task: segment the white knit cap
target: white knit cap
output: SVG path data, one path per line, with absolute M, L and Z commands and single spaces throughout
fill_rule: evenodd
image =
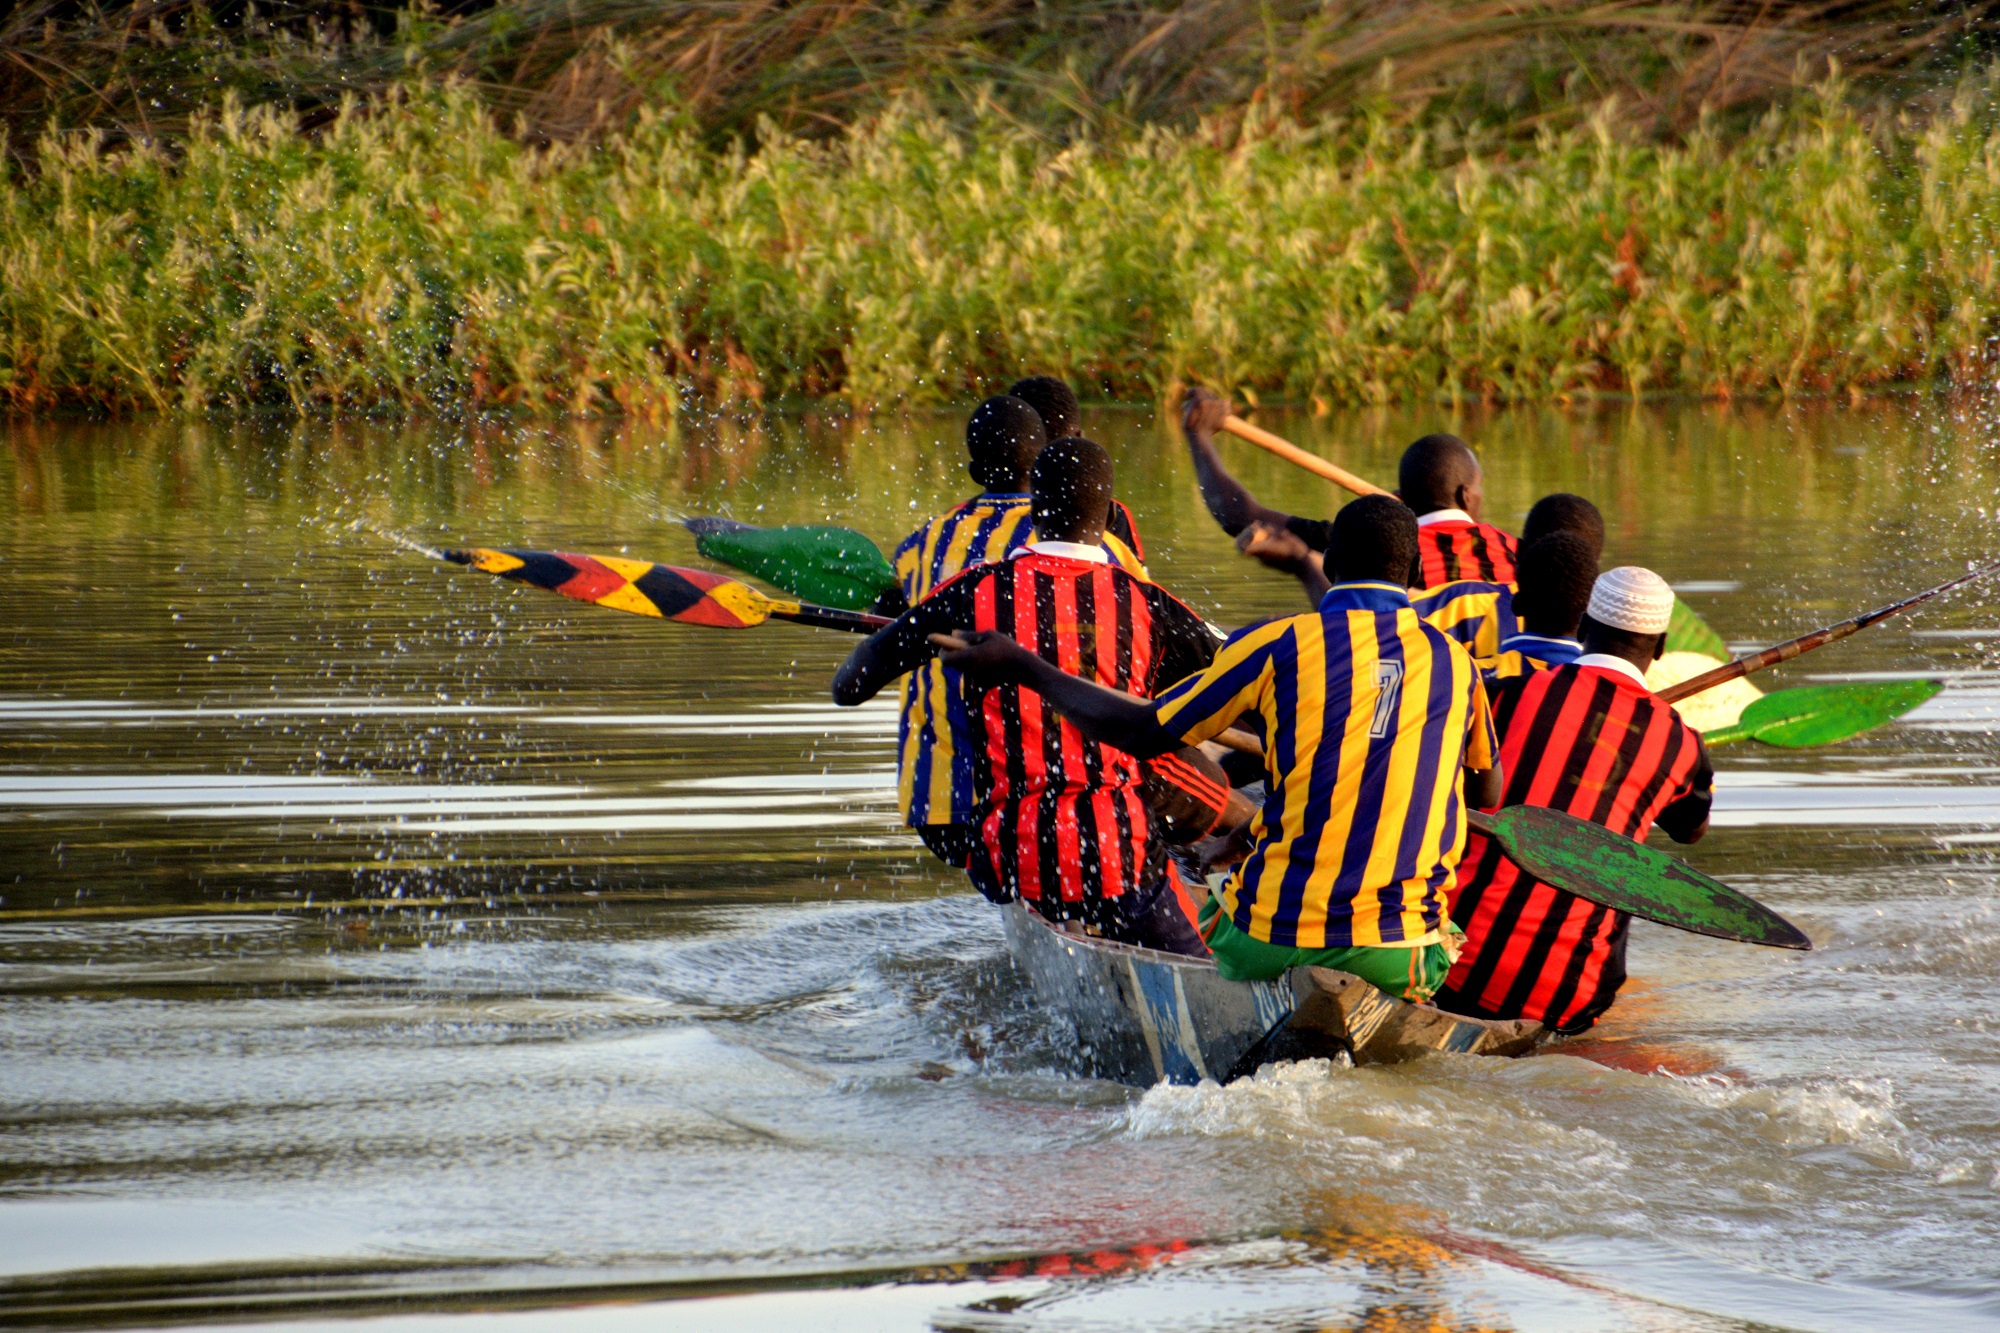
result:
M 1594 584 L 1587 610 L 1590 618 L 1604 625 L 1637 633 L 1661 633 L 1667 631 L 1676 596 L 1665 580 L 1649 569 L 1628 566 L 1615 568 L 1600 575 Z

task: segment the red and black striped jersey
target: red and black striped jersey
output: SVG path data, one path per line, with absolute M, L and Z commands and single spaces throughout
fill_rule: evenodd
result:
M 1507 782 L 1504 805 L 1528 804 L 1558 809 L 1641 841 L 1669 807 L 1686 802 L 1669 820 L 1669 828 L 1694 827 L 1706 816 L 1714 774 L 1699 736 L 1634 676 L 1584 660 L 1505 680 L 1493 700 Z M 1528 876 L 1483 835 L 1472 832 L 1461 863 L 1449 914 L 1466 933 L 1465 945 L 1435 1001 L 1441 1008 L 1482 1017 L 1537 1019 L 1562 1032 L 1586 1029 L 1609 1007 L 1624 979 L 1629 915 L 1581 899 Z
M 1143 566 L 1144 548 L 1136 526 L 1135 520 L 1128 506 L 1113 498 L 1106 528 L 1106 536 L 1116 538 Z
M 905 681 L 898 742 L 900 804 L 908 825 L 959 823 L 969 818 L 973 800 L 970 744 L 956 675 L 926 653 Z M 912 532 L 895 550 L 893 564 L 905 608 L 918 604 L 934 590 L 972 566 L 1001 560 L 1033 539 L 1031 498 L 1027 493 L 986 493 L 967 501 Z M 1102 546 L 1113 561 L 1143 578 L 1147 571 L 1134 549 L 1108 530 Z M 1123 506 L 1113 501 L 1113 517 L 1123 512 L 1134 544 L 1138 537 Z
M 1462 511 L 1451 509 L 1423 515 L 1418 518 L 1419 569 L 1414 587 L 1426 591 L 1460 580 L 1474 580 L 1509 586 L 1516 581 L 1517 538 L 1496 527 L 1472 519 Z M 1327 552 L 1332 542 L 1332 521 L 1291 517 L 1285 525 L 1315 551 Z
M 984 689 L 967 680 L 961 686 L 973 741 L 973 814 L 1000 885 L 1036 903 L 1050 917 L 1082 915 L 1089 900 L 1122 896 L 1151 884 L 1164 870 L 1165 847 L 1140 792 L 1146 776 L 1138 759 L 1088 739 L 1035 692 L 1012 683 Z M 971 569 L 941 587 L 897 621 L 887 651 L 900 655 L 921 650 L 928 634 L 970 630 L 1000 630 L 1070 674 L 1143 697 L 1208 665 L 1215 645 L 1200 617 L 1163 589 L 1104 561 L 1072 556 L 1086 549 L 1048 542 L 1026 547 L 1005 560 Z
M 1516 538 L 1492 525 L 1478 522 L 1458 510 L 1442 510 L 1418 517 L 1420 588 L 1427 590 L 1461 580 L 1475 580 L 1511 586 L 1516 580 Z

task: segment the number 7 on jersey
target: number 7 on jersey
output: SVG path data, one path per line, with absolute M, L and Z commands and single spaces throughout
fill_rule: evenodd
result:
M 1378 660 L 1375 669 L 1378 697 L 1369 733 L 1371 738 L 1378 739 L 1391 735 L 1395 729 L 1403 672 L 1402 662 L 1393 660 Z

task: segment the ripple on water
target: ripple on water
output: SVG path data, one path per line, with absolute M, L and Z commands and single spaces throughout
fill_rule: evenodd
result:
M 853 640 L 781 626 L 734 636 L 655 624 L 457 575 L 299 522 L 323 506 L 369 505 L 457 535 L 694 559 L 660 504 L 801 523 L 836 515 L 884 541 L 963 495 L 951 449 L 963 422 L 880 416 L 825 435 L 610 431 L 596 444 L 488 423 L 427 428 L 117 425 L 0 451 L 0 540 L 21 577 L 0 585 L 0 1122 L 0 1222 L 32 1235 L 58 1192 L 129 1206 L 128 1230 L 80 1217 L 31 1264 L 169 1262 L 207 1232 L 198 1260 L 257 1274 L 277 1218 L 344 1218 L 339 1235 L 285 1244 L 342 1263 L 466 1257 L 732 1275 L 1181 1238 L 1267 1238 L 981 1318 L 994 1328 L 1338 1326 L 1605 1328 L 1618 1321 L 1540 1290 L 1509 1320 L 1426 1298 L 1443 1278 L 1389 1261 L 1300 1261 L 1284 1241 L 1392 1207 L 1563 1261 L 1580 1238 L 1613 1258 L 1580 1260 L 1616 1287 L 1649 1245 L 1665 1292 L 1771 1320 L 1882 1329 L 1877 1313 L 1820 1317 L 1842 1281 L 1906 1295 L 2000 1281 L 2000 1059 L 1994 1052 L 1992 844 L 2000 835 L 2000 674 L 1977 669 L 1994 631 L 1990 586 L 1924 608 L 1921 638 L 1890 624 L 1811 659 L 1850 676 L 1948 676 L 1949 688 L 1897 725 L 1828 751 L 1721 748 L 1723 830 L 1691 855 L 1808 926 L 1819 949 L 1780 957 L 1635 927 L 1632 988 L 1616 1010 L 1631 1068 L 1714 1069 L 1729 1079 L 1630 1073 L 1559 1053 L 1516 1063 L 1439 1058 L 1399 1070 L 1274 1070 L 1241 1087 L 1136 1091 L 1068 1075 L 1063 1038 L 1005 962 L 991 911 L 920 861 L 891 812 L 895 705 L 832 710 L 823 684 Z M 1771 641 L 1943 577 L 1938 565 L 1991 538 L 1989 432 L 1910 429 L 1928 407 L 1756 416 L 1647 407 L 1607 415 L 1477 414 L 1495 511 L 1518 518 L 1536 495 L 1564 488 L 1619 501 L 1611 556 L 1661 569 L 1734 641 Z M 1184 458 L 1137 415 L 1097 413 L 1167 582 L 1232 623 L 1294 607 L 1297 591 L 1246 566 L 1188 493 Z M 1436 413 L 1296 424 L 1380 476 Z M 1243 457 L 1253 491 L 1293 513 L 1327 502 L 1322 482 Z M 174 1205 L 204 1201 L 257 1227 L 213 1232 Z M 1865 461 L 1830 463 L 1818 434 L 1869 438 Z M 1904 486 L 1945 462 L 1981 485 Z M 1673 1312 L 1625 1321 L 1650 1330 L 1701 1327 Z M 1964 1327 L 1925 1311 L 1902 1326 Z
M 1722 1077 L 1634 1073 L 1551 1052 L 1515 1062 L 1445 1055 L 1405 1068 L 1336 1070 L 1319 1061 L 1272 1067 L 1236 1084 L 1149 1088 L 1128 1110 L 1122 1132 L 1139 1139 L 1189 1137 L 1221 1141 L 1268 1171 L 1287 1163 L 1316 1177 L 1435 1208 L 1459 1221 L 1518 1236 L 1563 1235 L 1579 1227 L 1636 1237 L 1655 1237 L 1668 1214 L 1706 1231 L 1722 1211 L 1739 1224 L 1775 1223 L 1803 1198 L 1860 1203 L 1870 1182 L 1929 1180 L 1928 1160 L 1898 1115 L 1894 1088 L 1888 1079 L 1819 1079 L 1781 1085 L 1749 1084 Z

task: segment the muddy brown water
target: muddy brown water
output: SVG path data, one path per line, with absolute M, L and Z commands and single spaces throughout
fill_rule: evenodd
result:
M 350 1320 L 527 1327 L 1078 1329 L 2000 1327 L 2000 871 L 2000 590 L 1978 590 L 1790 666 L 1783 682 L 1924 673 L 1949 687 L 1902 724 L 1828 751 L 1722 750 L 1718 830 L 1691 856 L 1801 923 L 1818 947 L 1803 957 L 1635 927 L 1631 989 L 1592 1043 L 1515 1063 L 1447 1056 L 1392 1070 L 1292 1066 L 1231 1087 L 1128 1089 L 1068 1074 L 1064 1038 L 1006 963 L 996 919 L 895 826 L 889 707 L 835 711 L 824 686 L 851 640 L 779 624 L 739 634 L 647 623 L 428 563 L 353 525 L 356 519 L 438 541 L 555 547 L 699 563 L 676 513 L 851 523 L 886 544 L 967 491 L 952 414 L 850 420 L 831 413 L 642 426 L 324 422 L 8 424 L 0 473 L 0 1326 Z M 1278 428 L 1377 478 L 1414 433 L 1452 424 L 1487 460 L 1490 514 L 1511 524 L 1546 490 L 1582 490 L 1607 511 L 1611 559 L 1658 567 L 1735 644 L 1763 644 L 1939 580 L 2000 545 L 1991 406 L 1915 398 L 1871 407 L 1273 417 Z M 1147 411 L 1100 408 L 1087 427 L 1112 446 L 1157 577 L 1226 624 L 1293 607 L 1294 589 L 1239 560 L 1199 507 L 1183 452 Z M 1327 486 L 1232 443 L 1230 456 L 1263 499 L 1308 514 L 1334 503 Z

